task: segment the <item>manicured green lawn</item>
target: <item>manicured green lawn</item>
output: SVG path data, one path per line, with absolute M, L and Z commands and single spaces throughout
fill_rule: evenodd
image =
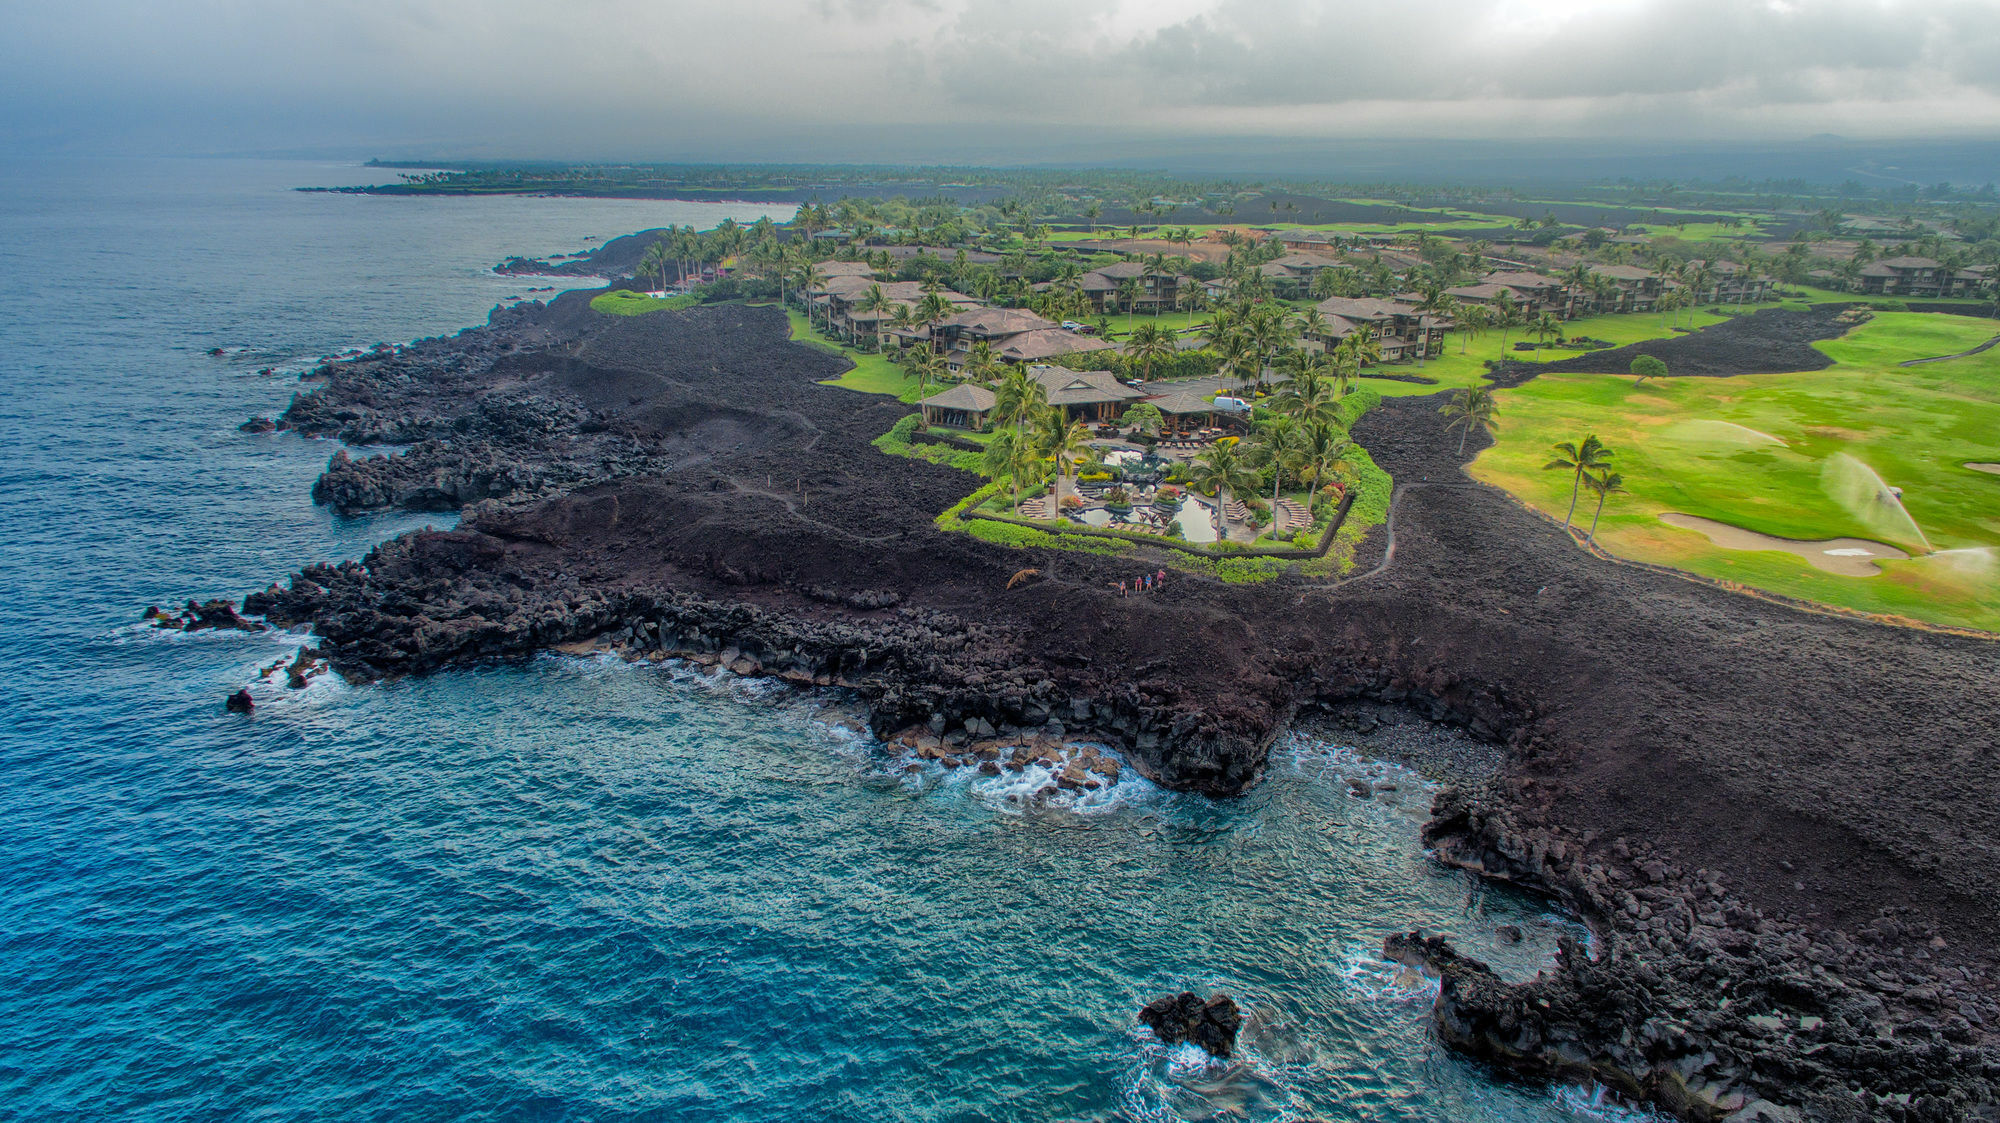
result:
M 1471 384 L 1484 376 L 1486 360 L 1503 358 L 1523 362 L 1554 362 L 1587 353 L 1565 349 L 1512 350 L 1514 343 L 1534 338 L 1515 328 L 1504 340 L 1499 332 L 1490 330 L 1469 341 L 1456 332 L 1447 337 L 1444 353 L 1426 361 L 1421 370 L 1413 363 L 1393 364 L 1371 369 L 1389 373 L 1411 373 L 1438 380 L 1441 386 L 1427 387 L 1371 379 L 1363 383 L 1389 396 L 1408 396 Z M 1679 334 L 1657 313 L 1631 313 L 1580 318 L 1564 324 L 1565 335 L 1601 339 L 1618 346 Z M 1696 310 L 1683 310 L 1677 319 L 1680 326 L 1705 327 L 1727 318 Z
M 1115 341 L 1122 341 L 1137 327 L 1150 322 L 1170 331 L 1179 332 L 1206 324 L 1212 314 L 1207 312 L 1170 311 L 1157 315 L 1141 312 L 1129 317 L 1120 313 L 1110 317 L 1111 334 L 1109 338 Z M 1092 318 L 1089 322 L 1093 324 L 1097 321 Z
M 2000 332 L 1992 319 L 1885 312 L 1842 338 L 1817 345 L 1837 364 L 1828 370 L 1718 378 L 1676 378 L 1639 385 L 1628 375 L 1544 375 L 1517 389 L 1499 392 L 1498 444 L 1477 458 L 1471 473 L 1560 518 L 1570 500 L 1570 476 L 1543 468 L 1553 443 L 1595 434 L 1613 448 L 1629 494 L 1611 498 L 1598 538 L 1613 553 L 1833 605 L 1944 624 L 2000 631 L 2000 477 L 1967 469 L 1966 461 L 2000 462 L 2000 348 L 1973 357 L 1903 369 L 1900 360 L 1961 352 Z M 1815 569 L 1790 552 L 1723 550 L 1701 535 L 1659 521 L 1668 510 L 1695 515 L 1783 538 L 1810 540 L 1848 536 L 1889 543 L 1916 556 L 1884 563 L 1878 577 L 1844 577 Z M 1855 497 L 1869 470 L 1901 489 L 1908 520 L 1893 505 Z M 1587 527 L 1591 501 L 1586 493 L 1578 518 Z
M 658 298 L 627 290 L 614 290 L 602 294 L 592 299 L 590 305 L 593 310 L 602 313 L 627 316 L 644 314 L 657 311 L 687 308 L 699 303 L 699 299 L 692 295 Z
M 920 399 L 916 382 L 885 355 L 863 353 L 823 337 L 797 309 L 787 306 L 786 312 L 791 324 L 791 338 L 797 342 L 841 355 L 854 363 L 854 368 L 838 378 L 821 383 L 859 392 L 894 396 L 905 402 L 914 403 Z

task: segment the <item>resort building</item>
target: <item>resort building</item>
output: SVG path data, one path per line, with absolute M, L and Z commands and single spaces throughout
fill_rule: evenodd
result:
M 1150 270 L 1141 262 L 1129 261 L 1105 266 L 1082 275 L 1079 286 L 1095 314 L 1134 310 L 1156 312 L 1170 310 L 1174 307 L 1182 277 L 1174 272 Z M 1138 290 L 1130 308 L 1126 307 L 1125 284 L 1134 280 L 1138 281 Z
M 1611 282 L 1615 290 L 1608 298 L 1594 299 L 1595 310 L 1602 312 L 1643 312 L 1653 310 L 1656 301 L 1665 289 L 1665 280 L 1651 270 L 1637 266 L 1596 264 L 1588 267 L 1591 274 L 1604 278 Z
M 1117 349 L 1117 345 L 1102 339 L 1069 331 L 1058 327 L 1022 333 L 1006 340 L 995 352 L 1002 362 L 1032 364 L 1071 354 Z
M 1454 287 L 1445 290 L 1446 294 L 1465 304 L 1491 307 L 1499 305 L 1503 295 L 1525 316 L 1532 317 L 1540 315 L 1543 311 L 1560 309 L 1560 303 L 1550 306 L 1530 292 L 1489 280 L 1481 283 Z
M 933 325 L 931 338 L 934 347 L 944 356 L 948 369 L 957 373 L 969 359 L 976 345 L 984 342 L 997 354 L 1011 339 L 1028 333 L 1049 330 L 1061 330 L 1058 324 L 1030 312 L 981 305 L 959 312 Z
M 809 308 L 828 333 L 841 337 L 852 344 L 885 338 L 899 310 L 913 310 L 928 293 L 922 282 L 877 281 L 870 275 L 850 274 L 828 278 L 823 286 L 808 293 Z M 978 302 L 975 298 L 947 290 L 937 293 L 951 306 L 957 308 L 976 306 Z M 890 306 L 878 309 L 864 308 L 878 286 Z
M 1050 407 L 1061 409 L 1067 419 L 1090 422 L 1114 420 L 1123 413 L 1127 405 L 1145 397 L 1143 392 L 1124 385 L 1109 370 L 1077 371 L 1059 366 L 1030 366 L 1029 372 L 1045 389 Z
M 1868 294 L 1904 296 L 1944 296 L 1956 291 L 1959 286 L 1959 279 L 1946 273 L 1940 262 L 1932 258 L 1916 256 L 1898 256 L 1879 260 L 1861 268 L 1858 278 L 1857 291 Z
M 1186 392 L 1177 392 L 1150 399 L 1146 402 L 1158 409 L 1164 417 L 1179 426 L 1206 426 L 1215 424 L 1218 411 L 1212 400 L 1202 396 Z
M 1760 302 L 1767 298 L 1769 281 L 1734 262 L 1716 261 L 1709 266 L 1713 279 L 1706 289 L 1697 294 L 1697 301 L 1704 303 L 1743 304 Z
M 1379 299 L 1334 297 L 1315 305 L 1328 326 L 1324 333 L 1303 337 L 1302 342 L 1330 352 L 1338 341 L 1364 326 L 1372 330 L 1385 362 L 1403 361 L 1440 353 L 1450 323 L 1421 312 L 1411 304 Z
M 1532 307 L 1534 316 L 1546 312 L 1562 313 L 1567 303 L 1566 288 L 1560 280 L 1536 272 L 1521 270 L 1503 270 L 1490 273 L 1482 279 L 1483 283 L 1503 286 L 1512 291 L 1517 301 L 1525 308 Z
M 1259 271 L 1269 284 L 1273 293 L 1281 297 L 1298 297 L 1309 292 L 1314 279 L 1320 272 L 1330 269 L 1352 269 L 1348 264 L 1337 258 L 1311 253 L 1291 253 L 1259 266 Z
M 1145 397 L 1144 393 L 1121 384 L 1112 372 L 1103 370 L 1079 371 L 1051 365 L 1029 366 L 1029 373 L 1043 387 L 1049 406 L 1061 410 L 1067 420 L 1092 422 L 1116 420 L 1129 404 Z M 990 387 L 964 382 L 926 398 L 918 403 L 926 425 L 977 430 L 987 425 L 998 398 Z
M 1276 232 L 1274 236 L 1281 246 L 1294 253 L 1305 252 L 1327 254 L 1337 248 L 1338 242 L 1335 237 L 1318 231 L 1298 229 L 1288 229 Z
M 1056 323 L 1026 311 L 977 305 L 952 315 L 932 327 L 932 344 L 945 357 L 947 368 L 955 374 L 963 369 L 978 344 L 985 343 L 998 361 L 1031 364 L 1072 353 L 1114 349 L 1115 345 L 1103 340 L 1065 330 Z

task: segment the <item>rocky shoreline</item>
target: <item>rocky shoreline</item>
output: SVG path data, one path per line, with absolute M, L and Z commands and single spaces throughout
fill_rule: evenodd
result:
M 1990 746 L 2000 743 L 1991 644 L 1808 614 L 1596 560 L 1500 494 L 1465 480 L 1432 404 L 1405 398 L 1371 414 L 1357 436 L 1398 480 L 1396 562 L 1368 582 L 1229 586 L 1181 576 L 1146 598 L 1117 598 L 1112 586 L 1151 560 L 1006 550 L 934 528 L 929 520 L 977 484 L 949 468 L 882 455 L 869 446 L 907 407 L 816 384 L 841 372 L 838 357 L 787 343 L 781 313 L 734 305 L 628 318 L 599 316 L 573 295 L 497 312 L 486 327 L 330 366 L 275 424 L 310 434 L 405 446 L 391 458 L 336 456 L 314 497 L 342 509 L 465 509 L 457 530 L 417 532 L 384 544 L 360 563 L 314 566 L 246 600 L 245 609 L 280 625 L 311 625 L 334 668 L 361 681 L 513 656 L 583 640 L 855 692 L 875 733 L 980 768 L 1030 761 L 1063 737 L 1104 740 L 1156 783 L 1226 797 L 1256 781 L 1273 740 L 1302 715 L 1361 703 L 1451 726 L 1466 743 L 1493 746 L 1493 779 L 1441 795 L 1428 834 L 1442 861 L 1551 894 L 1585 916 L 1599 936 L 1595 960 L 1577 950 L 1536 982 L 1510 987 L 1432 939 L 1394 937 L 1386 950 L 1442 976 L 1438 1032 L 1455 1046 L 1533 1078 L 1588 1078 L 1691 1118 L 1959 1120 L 1996 1099 L 2000 926 L 1986 900 L 2000 885 Z M 1758 355 L 1827 328 L 1799 314 L 1762 313 L 1731 323 Z M 1707 341 L 1703 372 L 1727 376 L 1728 347 Z M 1080 786 L 1103 775 L 1067 756 L 1061 772 Z

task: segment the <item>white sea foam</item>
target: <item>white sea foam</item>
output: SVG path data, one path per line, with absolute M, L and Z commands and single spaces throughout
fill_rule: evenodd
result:
M 1356 940 L 1345 947 L 1335 969 L 1350 992 L 1372 1003 L 1398 1006 L 1429 1005 L 1439 993 L 1441 983 L 1418 969 L 1384 959 L 1379 945 Z
M 1656 1113 L 1624 1104 L 1602 1086 L 1591 1085 L 1587 1086 L 1558 1086 L 1551 1097 L 1559 1107 L 1584 1119 L 1601 1120 L 1605 1123 L 1655 1123 L 1663 1118 Z

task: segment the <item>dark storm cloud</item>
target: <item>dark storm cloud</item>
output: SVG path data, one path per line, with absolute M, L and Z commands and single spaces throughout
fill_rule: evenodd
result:
M 248 150 L 302 143 L 431 146 L 510 153 L 676 155 L 727 141 L 741 147 L 936 140 L 955 159 L 988 145 L 1031 143 L 1037 129 L 1143 136 L 1805 135 L 2000 132 L 2000 3 L 1983 0 L 1342 0 L 740 0 L 727 4 L 681 0 L 387 0 L 143 3 L 138 0 L 77 0 L 16 9 L 0 48 L 0 144 L 191 146 Z

